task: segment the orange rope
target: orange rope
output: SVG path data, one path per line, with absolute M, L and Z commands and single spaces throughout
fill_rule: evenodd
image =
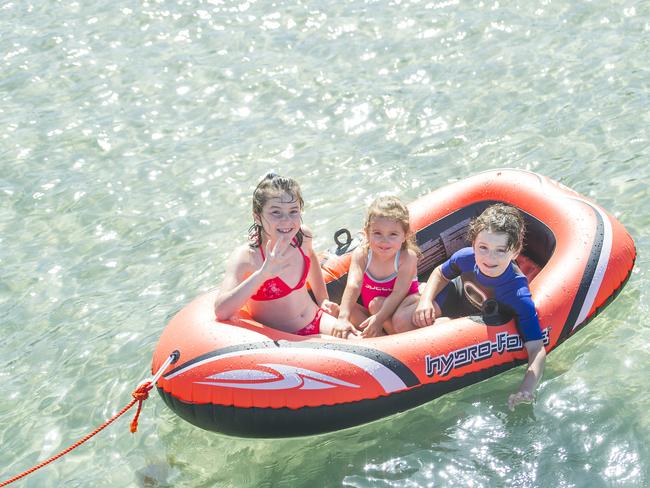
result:
M 58 459 L 84 443 L 108 426 L 130 409 L 138 401 L 138 407 L 134 418 L 130 426 L 131 433 L 137 432 L 138 420 L 142 407 L 143 401 L 147 399 L 149 392 L 153 387 L 152 382 L 145 382 L 137 388 L 132 394 L 134 399 L 125 407 L 119 412 L 94 431 L 63 451 L 43 462 L 6 481 L 0 483 L 0 488 L 8 485 L 32 473 Z

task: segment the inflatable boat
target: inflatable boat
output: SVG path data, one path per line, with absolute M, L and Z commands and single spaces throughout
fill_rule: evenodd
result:
M 155 384 L 167 406 L 182 418 L 201 428 L 230 435 L 250 437 L 285 437 L 322 433 L 361 424 L 420 405 L 446 393 L 486 379 L 527 362 L 527 355 L 514 320 L 488 324 L 481 316 L 463 317 L 402 334 L 352 341 L 321 337 L 303 337 L 273 329 L 253 320 L 244 310 L 233 321 L 217 322 L 213 309 L 216 290 L 198 297 L 174 316 L 163 332 L 153 356 L 152 371 L 156 371 L 173 355 L 174 361 Z M 511 204 L 523 212 L 527 227 L 525 246 L 518 264 L 527 275 L 542 329 L 546 349 L 548 353 L 589 323 L 619 293 L 631 274 L 636 254 L 634 242 L 621 224 L 595 202 L 544 176 L 526 171 L 506 169 L 481 173 L 432 192 L 409 205 L 412 226 L 423 254 L 418 264 L 419 280 L 425 282 L 432 269 L 466 244 L 465 237 L 469 221 L 495 202 Z M 338 238 L 336 247 L 322 254 L 321 264 L 332 300 L 341 300 L 352 250 L 359 240 Z

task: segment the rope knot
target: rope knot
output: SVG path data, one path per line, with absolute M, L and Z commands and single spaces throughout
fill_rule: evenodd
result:
M 136 433 L 138 425 L 138 420 L 142 407 L 143 401 L 147 399 L 149 395 L 149 391 L 153 388 L 152 382 L 145 382 L 133 391 L 132 396 L 138 403 L 137 411 L 130 425 L 130 429 L 131 433 Z
M 141 402 L 147 399 L 149 395 L 149 391 L 153 388 L 150 382 L 145 382 L 137 388 L 132 393 L 133 398 Z

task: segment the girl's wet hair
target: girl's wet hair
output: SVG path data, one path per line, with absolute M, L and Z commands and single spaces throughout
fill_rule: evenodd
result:
M 252 206 L 253 214 L 259 217 L 261 222 L 262 210 L 265 204 L 272 198 L 276 198 L 286 194 L 292 197 L 291 203 L 297 202 L 302 213 L 304 203 L 299 185 L 294 179 L 278 175 L 277 173 L 269 172 L 264 177 L 258 184 L 253 193 Z M 263 226 L 254 221 L 249 230 L 249 239 L 251 247 L 260 247 L 262 243 L 262 238 Z M 301 228 L 296 235 L 297 247 L 301 247 L 305 235 Z
M 406 237 L 405 241 L 402 245 L 402 250 L 409 249 L 413 250 L 420 257 L 421 252 L 416 242 L 415 236 L 410 227 L 410 217 L 408 208 L 400 199 L 394 196 L 380 196 L 373 201 L 368 208 L 364 225 L 364 230 L 367 236 L 370 234 L 370 227 L 373 219 L 380 218 L 385 218 L 396 221 L 401 225 Z M 368 239 L 364 244 L 368 247 Z
M 525 232 L 525 223 L 521 212 L 516 208 L 509 205 L 499 203 L 490 206 L 471 222 L 468 232 L 467 238 L 473 244 L 476 238 L 480 232 L 485 231 L 496 233 L 502 233 L 507 235 L 507 244 L 508 250 L 520 251 L 523 247 Z

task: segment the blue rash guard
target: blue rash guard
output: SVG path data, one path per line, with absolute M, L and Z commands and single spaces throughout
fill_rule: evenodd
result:
M 443 316 L 454 317 L 482 314 L 486 324 L 490 325 L 504 322 L 514 317 L 524 342 L 543 339 L 541 329 L 526 277 L 512 262 L 499 277 L 489 277 L 481 273 L 476 262 L 473 248 L 468 247 L 455 252 L 441 267 L 442 275 L 451 281 L 437 296 L 435 300 L 441 308 Z

